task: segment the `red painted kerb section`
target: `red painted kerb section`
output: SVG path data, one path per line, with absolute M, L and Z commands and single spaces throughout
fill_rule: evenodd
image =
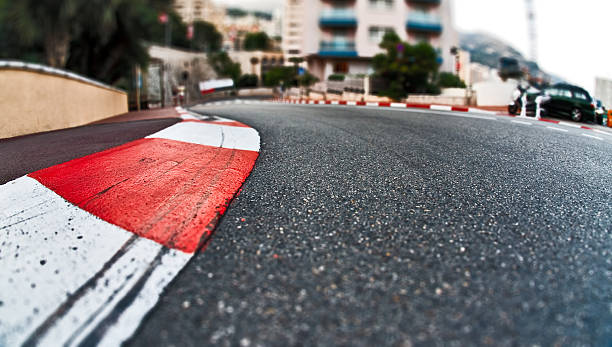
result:
M 102 219 L 141 236 L 178 250 L 189 253 L 195 252 L 214 229 L 220 217 L 249 174 L 259 152 L 214 147 L 163 139 L 150 138 L 138 140 L 101 152 L 90 155 L 35 172 L 29 175 L 68 201 Z

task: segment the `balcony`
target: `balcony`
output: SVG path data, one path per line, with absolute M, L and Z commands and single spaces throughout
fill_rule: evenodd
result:
M 355 28 L 357 25 L 357 21 L 355 11 L 351 9 L 329 9 L 331 10 L 326 10 L 321 13 L 320 19 L 319 23 L 321 27 L 338 28 Z
M 411 4 L 420 5 L 428 5 L 437 6 L 441 4 L 441 0 L 407 0 L 407 3 Z
M 415 12 L 410 14 L 408 20 L 406 24 L 406 30 L 421 33 L 437 34 L 441 34 L 443 29 L 440 18 L 438 16 L 420 12 Z
M 334 40 L 332 41 L 324 41 L 320 42 L 319 54 L 320 56 L 335 57 L 358 57 L 355 46 L 355 42 L 346 40 Z

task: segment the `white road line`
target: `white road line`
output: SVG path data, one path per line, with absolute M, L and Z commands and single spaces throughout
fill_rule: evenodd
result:
M 406 104 L 404 103 L 400 103 L 394 102 L 390 104 L 390 107 L 399 108 L 406 108 Z
M 580 134 L 583 136 L 599 140 L 603 140 L 604 139 L 593 135 L 585 134 Z
M 468 109 L 470 113 L 476 113 L 492 115 L 496 115 L 496 112 L 492 111 L 482 110 L 474 108 L 470 108 Z
M 397 109 L 381 107 L 380 110 L 382 111 L 403 112 L 432 115 L 431 114 L 448 116 L 466 118 L 479 119 L 497 121 L 498 118 L 481 115 L 474 115 L 467 113 L 451 112 L 437 113 L 427 109 L 413 109 L 409 108 L 403 109 Z
M 569 127 L 578 128 L 582 128 L 580 127 L 582 126 L 571 123 L 564 122 L 560 122 L 557 124 Z
M 532 123 L 523 121 L 513 120 L 510 122 L 526 125 L 532 125 Z
M 158 300 L 164 288 L 186 264 L 193 255 L 174 250 L 168 250 L 158 256 L 164 247 L 151 240 L 136 237 L 131 233 L 104 221 L 71 204 L 32 178 L 25 176 L 0 186 L 0 217 L 2 233 L 7 235 L 0 258 L 0 291 L 3 304 L 0 308 L 0 317 L 11 317 L 11 323 L 0 323 L 0 345 L 21 345 L 40 327 L 37 336 L 38 345 L 78 345 L 104 321 L 105 333 L 102 345 L 114 346 L 119 345 L 133 334 L 144 316 Z M 137 291 L 134 301 L 116 319 L 111 316 L 117 305 L 132 290 Z M 61 307 L 65 309 L 46 329 L 41 325 Z M 116 254 L 120 255 L 106 270 L 104 266 Z M 95 273 L 101 274 L 95 281 L 85 286 Z M 137 287 L 138 281 L 145 281 L 141 289 Z M 117 253 L 123 248 L 125 253 Z
M 367 101 L 366 106 L 370 106 L 377 107 L 379 106 L 379 103 L 377 102 L 368 102 Z
M 94 274 L 102 269 L 105 264 L 134 234 L 106 222 L 69 203 L 34 179 L 25 176 L 0 186 L 0 228 L 3 238 L 3 245 L 0 254 L 0 300 L 4 301 L 0 308 L 0 345 L 6 346 L 21 345 L 32 332 L 66 300 L 67 294 L 74 293 Z M 5 321 L 10 316 L 10 322 Z
M 597 129 L 593 129 L 593 131 L 599 133 L 599 134 L 603 134 L 608 136 L 612 136 L 612 133 L 604 131 Z
M 566 129 L 557 128 L 557 127 L 548 126 L 545 128 L 550 129 L 556 131 L 564 132 L 568 132 L 568 130 Z
M 355 106 L 358 104 L 354 101 L 347 101 L 346 105 L 351 106 Z

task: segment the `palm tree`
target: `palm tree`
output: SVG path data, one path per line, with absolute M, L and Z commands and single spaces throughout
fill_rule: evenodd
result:
M 42 39 L 46 63 L 53 67 L 64 67 L 68 58 L 69 47 L 73 32 L 72 27 L 72 23 L 76 20 L 80 0 L 21 0 L 13 2 L 9 8 L 10 14 L 8 17 L 12 19 L 22 41 L 26 43 L 32 43 L 38 38 Z
M 259 59 L 257 57 L 252 57 L 250 60 L 251 65 L 252 63 L 252 74 L 253 74 L 257 75 L 255 66 L 259 63 Z

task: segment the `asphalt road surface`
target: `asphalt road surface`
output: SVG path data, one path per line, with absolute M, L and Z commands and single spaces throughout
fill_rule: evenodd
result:
M 176 278 L 128 344 L 134 346 L 267 345 L 329 345 L 438 346 L 591 345 L 608 346 L 612 341 L 612 137 L 540 122 L 517 121 L 512 118 L 436 112 L 329 106 L 257 105 L 195 106 L 199 113 L 233 118 L 259 130 L 262 141 L 261 154 L 252 173 L 222 220 L 206 250 L 195 257 Z

